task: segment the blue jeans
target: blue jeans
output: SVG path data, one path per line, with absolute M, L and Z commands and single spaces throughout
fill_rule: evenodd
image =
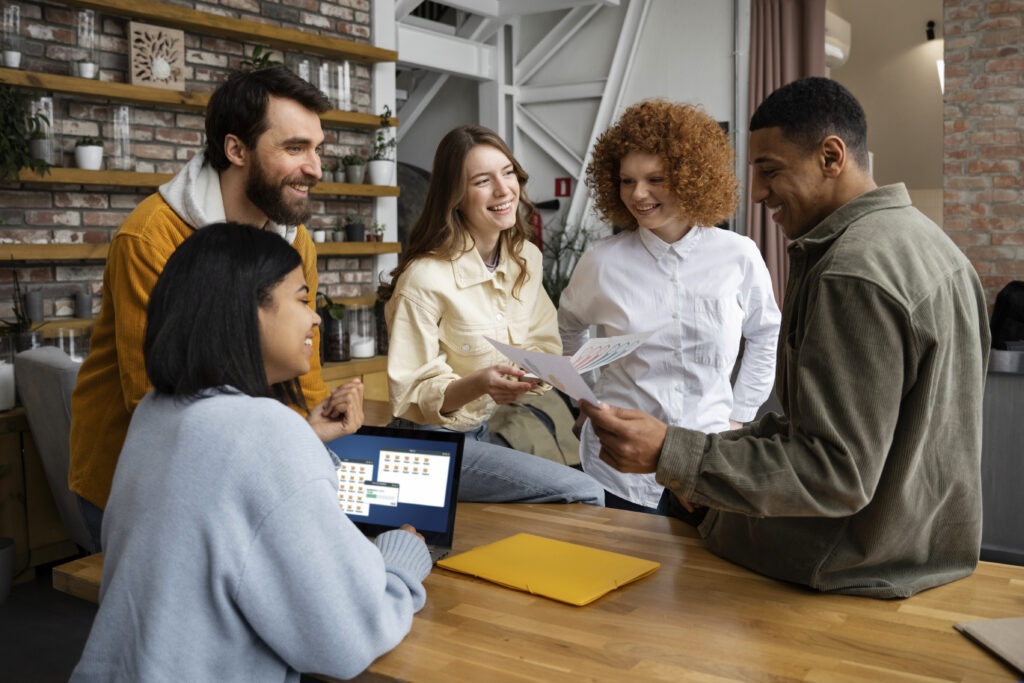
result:
M 585 473 L 555 462 L 526 453 L 493 444 L 489 440 L 488 426 L 486 422 L 473 429 L 465 432 L 465 441 L 457 500 L 467 502 L 510 503 L 580 503 L 603 506 L 604 489 L 598 482 Z M 452 431 L 435 425 L 422 425 L 400 418 L 393 418 L 388 426 L 401 428 L 440 431 Z
M 75 493 L 85 526 L 93 541 L 93 552 L 97 553 L 102 551 L 101 542 L 101 530 L 104 511 Z

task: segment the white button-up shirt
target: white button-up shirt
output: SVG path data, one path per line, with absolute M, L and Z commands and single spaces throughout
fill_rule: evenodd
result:
M 599 242 L 582 256 L 561 298 L 558 319 L 565 354 L 573 354 L 587 339 L 589 326 L 596 325 L 599 338 L 657 330 L 645 343 L 627 356 L 603 368 L 593 387 L 598 399 L 618 406 L 641 409 L 669 424 L 707 432 L 728 430 L 730 418 L 742 422 L 752 420 L 773 387 L 780 315 L 764 260 L 751 240 L 728 230 L 695 227 L 676 243 L 667 244 L 647 229 L 628 231 Z M 643 506 L 656 507 L 663 491 L 652 474 L 623 474 L 598 459 L 600 444 L 588 421 L 581 437 L 581 457 L 585 470 L 614 494 Z M 729 380 L 737 359 L 741 338 L 746 339 L 742 363 L 734 387 Z

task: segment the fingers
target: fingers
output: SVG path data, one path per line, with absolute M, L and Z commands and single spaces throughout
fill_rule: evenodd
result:
M 693 513 L 695 510 L 694 506 L 686 500 L 674 492 L 673 493 L 678 501 L 688 512 Z

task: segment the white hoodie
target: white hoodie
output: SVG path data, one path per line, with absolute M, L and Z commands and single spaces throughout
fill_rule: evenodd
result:
M 204 152 L 199 152 L 169 181 L 159 187 L 159 193 L 168 204 L 190 227 L 197 229 L 213 223 L 222 222 L 226 220 L 218 173 L 211 165 L 205 163 Z M 268 219 L 264 228 L 279 234 L 291 245 L 297 233 L 297 226 L 281 226 Z

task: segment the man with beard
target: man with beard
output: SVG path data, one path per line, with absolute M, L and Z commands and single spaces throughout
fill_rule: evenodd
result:
M 149 390 L 143 352 L 149 294 L 170 255 L 190 234 L 206 225 L 226 221 L 249 224 L 281 234 L 302 256 L 305 279 L 311 293 L 317 292 L 316 251 L 303 222 L 310 217 L 309 190 L 321 177 L 319 150 L 324 138 L 318 114 L 329 108 L 328 100 L 320 91 L 281 66 L 261 70 L 235 73 L 211 96 L 206 115 L 207 146 L 174 177 L 136 207 L 111 240 L 104 274 L 102 307 L 92 335 L 91 350 L 80 371 L 72 399 L 69 486 L 76 493 L 96 549 L 100 549 L 100 526 L 116 465 L 135 406 Z M 308 411 L 303 410 L 314 429 L 341 413 L 333 401 L 342 388 L 330 395 L 320 376 L 318 333 L 314 332 L 311 371 L 299 379 Z M 231 343 L 227 339 L 209 343 Z

